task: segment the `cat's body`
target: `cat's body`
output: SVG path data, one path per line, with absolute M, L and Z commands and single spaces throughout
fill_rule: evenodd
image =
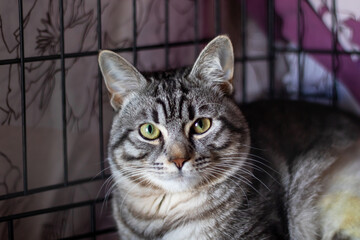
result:
M 281 177 L 279 182 L 283 193 L 282 200 L 283 204 L 282 208 L 286 213 L 290 239 L 333 239 L 335 232 L 339 234 L 350 229 L 357 231 L 356 238 L 343 238 L 347 239 L 358 239 L 360 229 L 356 230 L 360 225 L 360 170 L 360 123 L 358 118 L 328 107 L 302 102 L 271 101 L 251 104 L 242 110 L 249 124 L 254 151 L 254 155 L 259 156 L 268 161 Z M 354 183 L 335 188 L 336 194 L 350 193 L 359 200 L 356 204 L 347 203 L 354 211 L 352 216 L 326 214 L 330 207 L 324 205 L 323 199 L 332 195 L 327 186 L 334 179 L 334 167 L 336 172 L 346 168 L 353 168 L 346 177 Z M 326 226 L 325 221 L 334 222 L 342 218 L 355 218 L 353 222 L 334 227 L 332 236 Z M 348 164 L 349 159 L 344 159 L 347 154 L 353 164 Z M 345 182 L 337 182 L 342 185 Z
M 360 165 L 360 126 L 357 119 L 329 108 L 298 102 L 264 102 L 246 105 L 241 111 L 231 98 L 232 86 L 230 82 L 233 74 L 233 58 L 231 44 L 227 37 L 221 36 L 212 41 L 202 52 L 192 69 L 179 70 L 167 73 L 143 76 L 127 62 L 116 54 L 106 51 L 101 54 L 99 60 L 102 71 L 112 98 L 111 103 L 118 112 L 114 119 L 109 146 L 109 158 L 115 185 L 113 193 L 113 209 L 121 239 L 330 239 L 341 234 L 357 239 L 360 214 L 342 213 L 332 202 L 341 202 L 345 192 L 350 194 L 345 202 L 351 200 L 351 207 L 360 207 L 360 190 L 357 184 L 350 184 L 346 188 L 334 178 L 349 177 L 357 182 L 360 177 L 356 170 Z M 345 221 L 350 218 L 356 218 L 349 224 Z

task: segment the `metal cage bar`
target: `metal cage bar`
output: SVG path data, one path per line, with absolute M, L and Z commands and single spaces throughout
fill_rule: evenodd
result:
M 95 235 L 96 229 L 96 206 L 93 202 L 91 205 L 90 203 L 90 216 L 91 220 L 90 225 L 90 230 L 92 235 L 92 239 L 96 240 L 96 233 Z
M 9 220 L 7 221 L 8 227 L 8 238 L 9 240 L 13 240 L 14 238 L 14 233 L 13 220 Z
M 49 55 L 38 57 L 40 56 L 32 57 L 24 57 L 23 61 L 25 63 L 42 61 L 51 60 L 57 60 L 61 59 L 60 54 L 54 55 Z M 99 51 L 88 51 L 85 52 L 64 53 L 64 59 L 72 58 L 76 58 L 90 56 L 97 56 Z M 333 49 L 319 49 L 308 47 L 303 47 L 302 52 L 312 54 L 333 54 Z M 299 49 L 294 49 L 281 46 L 273 46 L 273 51 L 277 53 L 297 53 Z M 149 45 L 137 46 L 137 51 L 164 48 L 165 44 L 161 43 L 162 44 L 155 44 Z M 168 47 L 186 46 L 193 45 L 195 41 L 179 41 L 177 42 L 172 42 L 168 43 Z M 21 58 L 14 58 L 12 59 L 6 59 L 0 60 L 0 65 L 19 64 L 21 63 Z M 337 55 L 350 55 L 354 54 L 356 55 L 360 55 L 360 51 L 353 50 L 351 51 L 337 49 Z M 124 48 L 109 48 L 109 50 L 116 52 L 131 52 L 133 49 L 133 47 L 126 47 Z M 199 43 L 204 44 L 202 43 L 206 43 L 211 39 L 207 38 L 202 38 L 204 39 L 199 39 Z M 260 58 L 257 56 L 252 56 L 253 59 Z M 239 58 L 237 61 L 241 61 Z
M 215 20 L 214 18 L 215 25 L 214 23 L 215 27 L 215 34 L 217 35 L 221 34 L 221 4 L 220 0 L 215 0 L 214 2 L 215 6 L 214 4 L 215 12 Z
M 95 210 L 96 204 L 102 203 L 106 199 L 102 198 L 93 200 L 74 203 L 43 209 L 26 212 L 21 213 L 3 217 L 0 217 L 0 222 L 7 222 L 8 226 L 8 240 L 14 240 L 14 230 L 13 221 L 25 218 L 42 215 L 43 214 L 47 214 L 57 212 L 65 211 L 69 210 L 89 206 L 91 215 L 90 224 L 90 228 L 91 228 L 90 232 L 60 239 L 78 239 L 91 238 L 95 239 L 99 235 L 116 232 L 116 228 L 112 227 L 107 228 L 99 230 L 96 230 L 96 225 Z
M 332 28 L 331 26 L 332 42 L 332 52 L 331 56 L 332 62 L 331 61 L 332 75 L 332 104 L 335 108 L 336 107 L 338 102 L 337 85 L 336 79 L 339 67 L 338 50 L 337 46 L 338 44 L 338 26 L 337 17 L 336 6 L 337 2 L 336 0 L 332 0 L 332 6 L 331 13 L 332 17 L 331 22 Z
M 303 98 L 303 79 L 304 61 L 303 44 L 303 40 L 304 24 L 303 23 L 304 19 L 303 12 L 301 4 L 302 4 L 302 0 L 298 0 L 297 3 L 297 42 L 298 46 L 297 57 L 298 79 L 298 98 L 301 99 Z
M 246 92 L 247 86 L 247 64 L 246 66 L 247 60 L 247 40 L 246 36 L 247 30 L 247 15 L 246 10 L 247 6 L 246 4 L 246 0 L 242 0 L 241 3 L 241 35 L 242 57 L 241 55 L 242 61 L 242 70 L 241 74 L 242 84 L 242 102 L 243 104 L 247 102 L 247 90 Z
M 106 178 L 105 174 L 104 147 L 104 137 L 103 130 L 104 132 L 103 121 L 103 102 L 102 98 L 103 84 L 102 76 L 99 66 L 98 69 L 98 95 L 99 115 L 99 119 L 98 117 L 99 125 L 99 141 L 100 147 L 99 145 L 100 155 L 100 164 L 101 176 L 104 180 L 105 176 Z M 99 52 L 102 48 L 102 32 L 101 11 L 101 0 L 97 0 L 97 39 L 98 43 L 97 47 Z
M 194 47 L 195 53 L 195 59 L 196 59 L 200 51 L 199 44 L 199 20 L 198 22 L 199 14 L 199 2 L 200 1 L 196 0 L 194 2 L 194 35 L 195 41 L 194 39 L 195 49 Z
M 23 166 L 23 194 L 26 195 L 28 191 L 28 177 L 27 170 L 28 172 L 27 163 L 27 142 L 26 109 L 26 101 L 25 78 L 25 73 L 24 50 L 24 40 L 23 17 L 23 4 L 22 0 L 18 0 L 19 20 L 19 24 L 20 46 L 20 72 L 21 94 L 21 103 L 22 125 L 22 144 Z
M 23 218 L 41 215 L 50 213 L 54 212 L 65 211 L 74 208 L 78 208 L 82 207 L 91 206 L 92 204 L 96 204 L 101 203 L 106 199 L 103 198 L 98 198 L 100 199 L 90 200 L 74 203 L 61 205 L 59 206 L 51 207 L 43 209 L 35 210 L 32 211 L 19 213 L 7 216 L 0 217 L 0 222 L 15 220 L 17 220 Z
M 67 140 L 67 129 L 66 108 L 66 86 L 65 65 L 65 61 L 64 54 L 65 50 L 64 35 L 64 19 L 63 0 L 59 0 L 59 5 L 60 27 L 60 49 L 61 71 L 61 88 L 62 110 L 62 120 L 63 148 L 63 160 L 64 176 L 63 174 L 64 182 L 63 181 L 64 186 L 68 186 L 68 161 Z
M 15 198 L 20 197 L 26 195 L 27 196 L 40 193 L 49 191 L 63 188 L 92 182 L 102 180 L 102 176 L 98 175 L 100 176 L 86 178 L 78 179 L 79 180 L 68 181 L 66 186 L 62 183 L 49 185 L 42 187 L 35 188 L 29 189 L 27 190 L 26 194 L 22 191 L 21 191 L 0 196 L 0 201 L 2 200 L 6 200 Z M 106 175 L 105 173 L 105 177 L 109 177 Z
M 168 69 L 169 67 L 169 0 L 165 0 L 165 46 L 164 44 L 165 52 L 165 68 Z
M 182 46 L 189 46 L 194 44 L 194 40 L 190 41 L 186 41 L 168 42 L 168 44 L 163 43 L 148 45 L 136 46 L 137 51 L 157 49 L 164 49 L 166 45 L 168 48 Z M 61 54 L 55 54 L 57 55 L 52 55 L 32 57 L 24 57 L 24 63 L 35 62 L 50 60 L 57 60 L 61 59 Z M 73 58 L 85 57 L 90 56 L 97 56 L 99 51 L 88 51 L 85 52 L 64 53 L 64 59 Z M 21 63 L 21 58 L 10 59 L 0 60 L 0 65 L 18 64 Z M 133 46 L 132 47 L 118 48 L 109 48 L 109 50 L 116 52 L 132 52 Z M 206 43 L 211 39 L 207 38 L 198 39 L 200 44 Z M 339 54 L 352 54 L 352 52 L 347 53 L 339 51 Z
M 274 98 L 275 94 L 275 49 L 274 45 L 275 37 L 275 22 L 274 24 L 275 16 L 275 9 L 274 0 L 268 0 L 267 3 L 267 21 L 268 41 L 268 62 L 269 82 L 269 98 Z
M 137 64 L 137 7 L 136 0 L 133 0 L 133 6 L 132 4 L 133 12 L 133 64 L 136 68 Z

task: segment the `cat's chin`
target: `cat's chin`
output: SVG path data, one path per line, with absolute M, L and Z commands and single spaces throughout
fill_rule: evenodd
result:
M 201 179 L 200 176 L 196 176 L 187 174 L 180 173 L 178 174 L 173 174 L 166 176 L 160 177 L 162 178 L 153 179 L 154 183 L 158 186 L 165 190 L 165 191 L 174 193 L 179 192 L 190 191 L 194 189 L 201 183 Z

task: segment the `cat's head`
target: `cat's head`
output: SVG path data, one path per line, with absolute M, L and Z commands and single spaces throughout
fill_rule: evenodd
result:
M 111 104 L 117 113 L 113 121 L 109 146 L 109 158 L 115 178 L 125 178 L 135 184 L 144 185 L 172 192 L 187 191 L 222 182 L 241 168 L 248 151 L 249 137 L 247 125 L 240 111 L 231 97 L 233 89 L 232 83 L 234 63 L 233 50 L 229 38 L 225 36 L 219 36 L 210 42 L 201 53 L 192 68 L 178 70 L 147 75 L 143 75 L 122 57 L 110 51 L 102 51 L 99 56 L 99 62 L 106 84 L 111 96 Z

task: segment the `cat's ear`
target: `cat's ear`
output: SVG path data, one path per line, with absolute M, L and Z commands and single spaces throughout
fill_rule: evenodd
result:
M 219 86 L 222 91 L 226 94 L 230 95 L 233 91 L 233 87 L 232 83 L 234 68 L 234 59 L 233 48 L 230 40 L 226 35 L 221 35 L 212 40 L 202 51 L 196 61 L 192 69 L 190 74 L 195 78 L 213 85 Z
M 105 81 L 105 84 L 111 96 L 111 100 L 110 102 L 112 106 L 115 110 L 119 110 L 122 104 L 124 99 L 127 95 L 133 91 L 137 90 L 144 86 L 146 82 L 145 78 L 126 60 L 117 54 L 111 51 L 105 50 L 102 50 L 99 55 L 98 60 L 101 71 Z

